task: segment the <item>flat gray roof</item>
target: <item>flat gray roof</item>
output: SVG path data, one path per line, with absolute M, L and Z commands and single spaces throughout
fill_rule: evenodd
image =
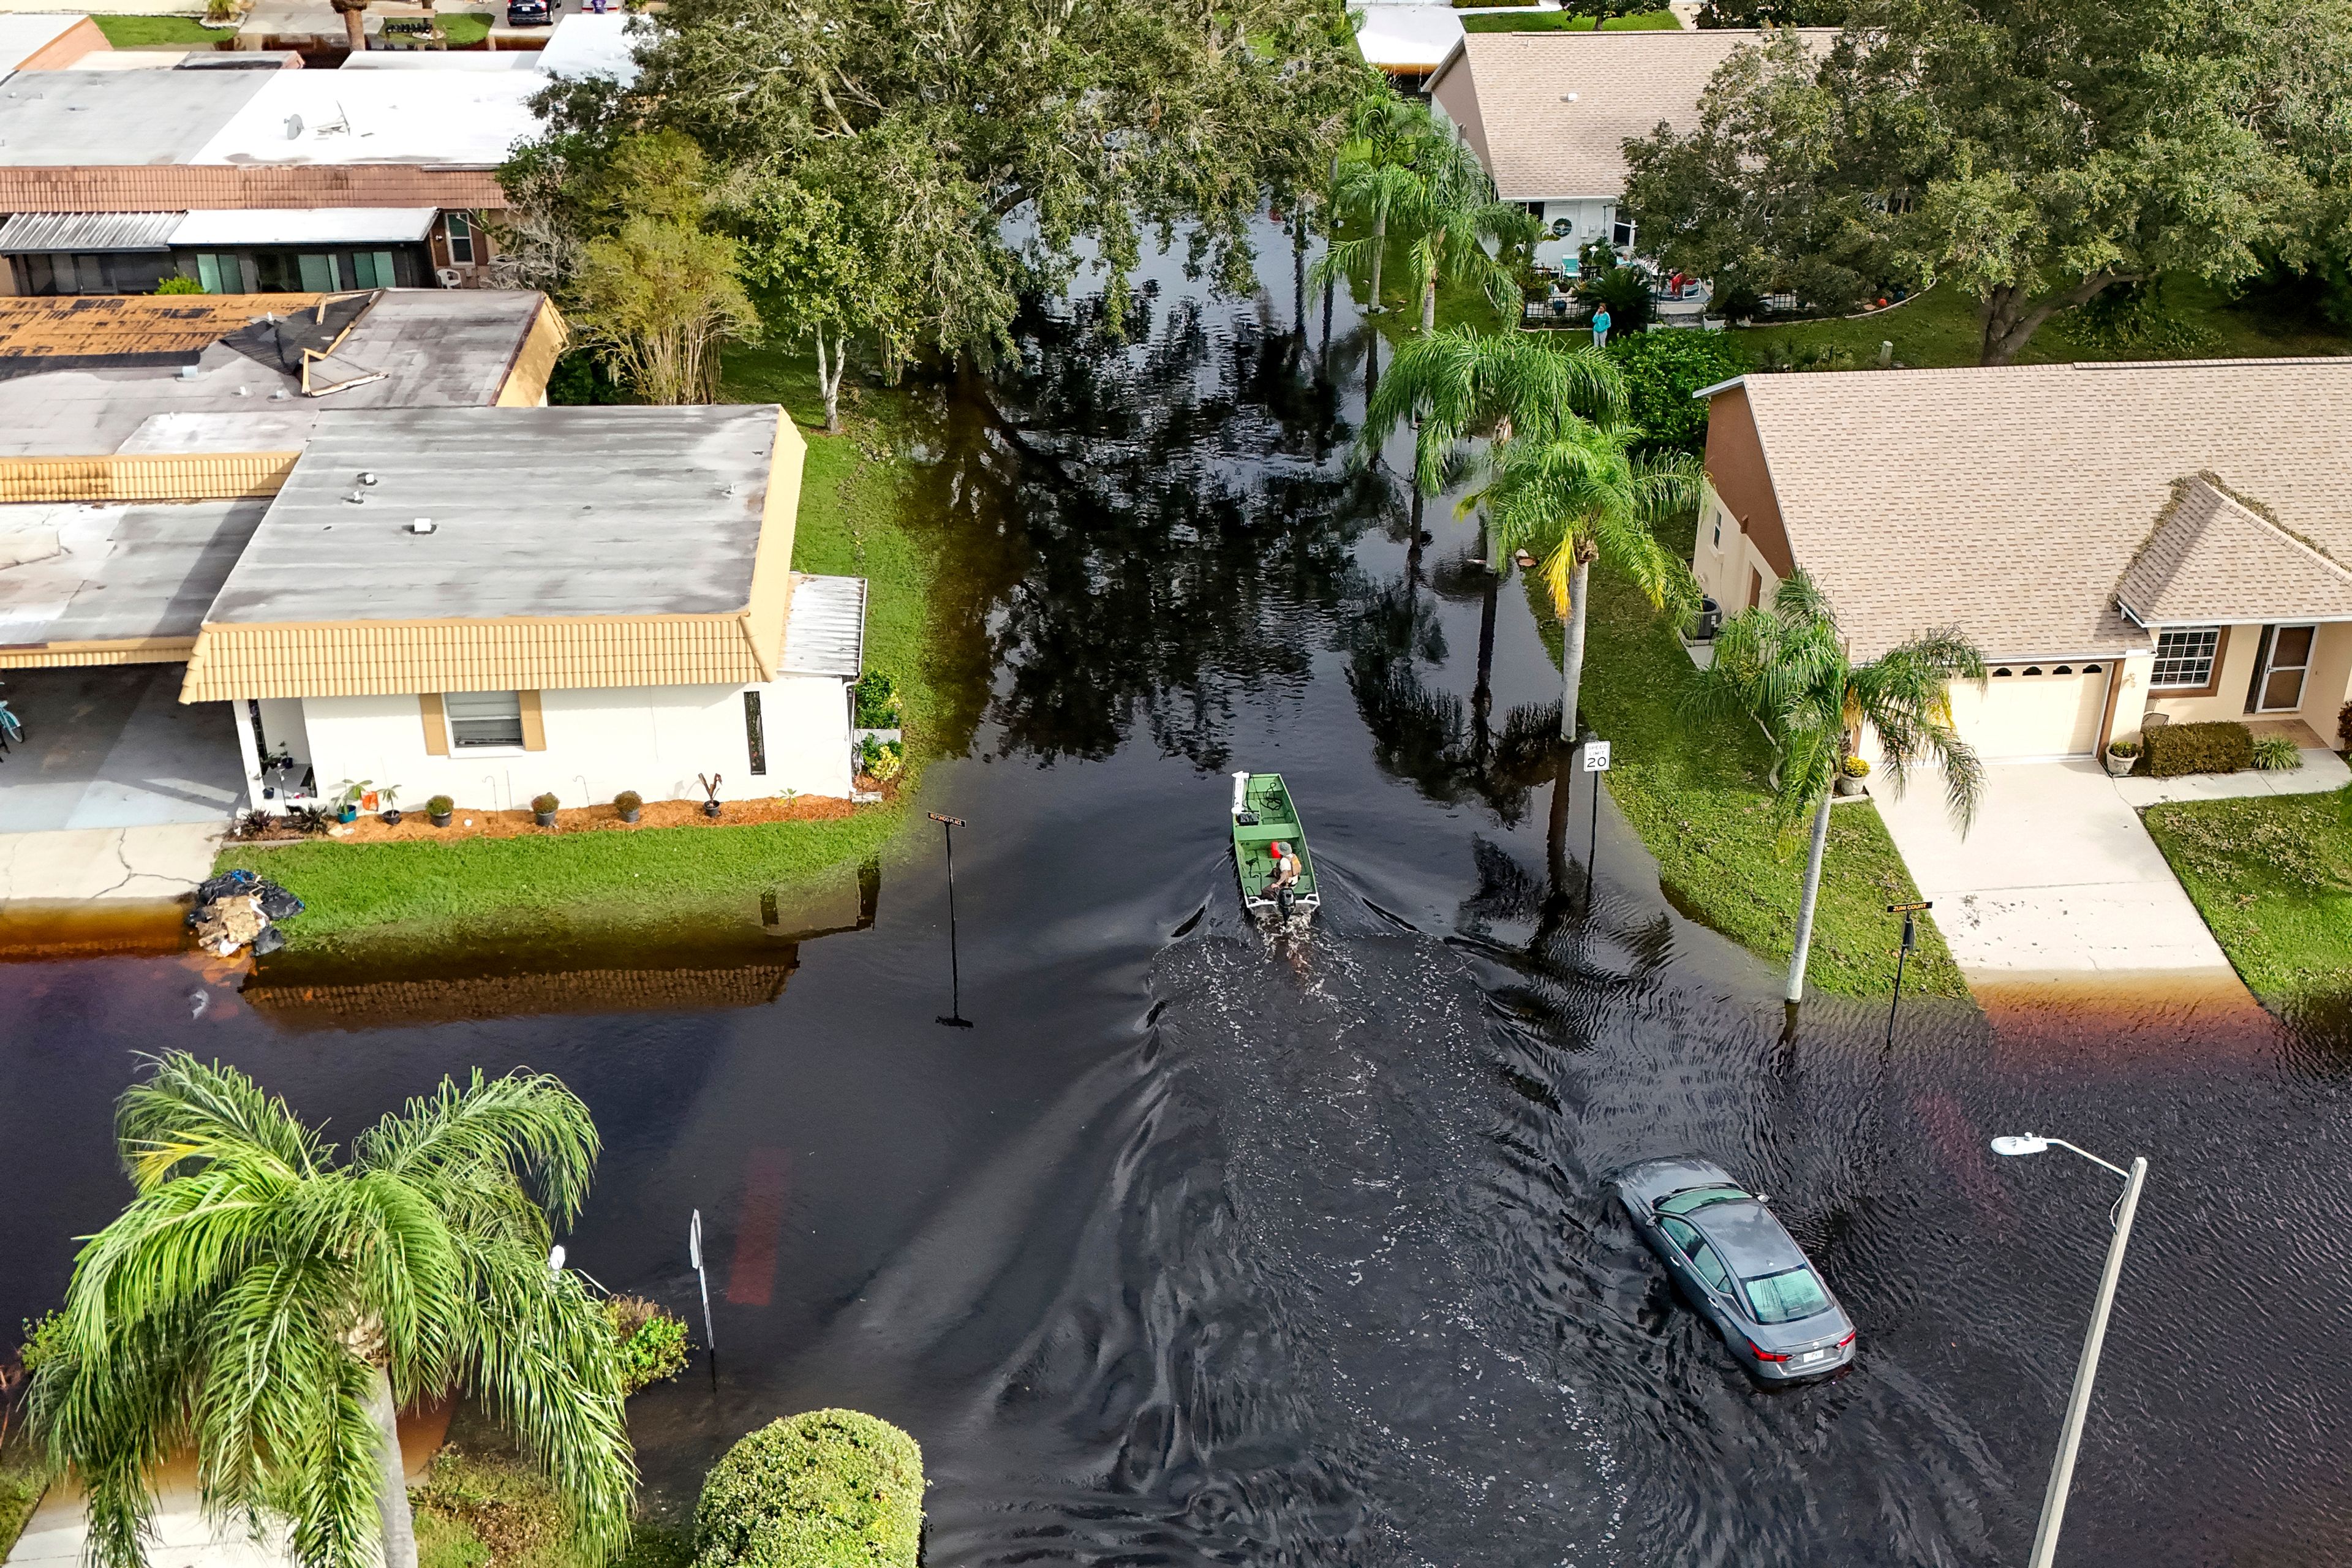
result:
M 320 416 L 309 446 L 214 605 L 209 620 L 248 624 L 730 613 L 747 605 L 780 412 L 774 405 L 694 407 L 580 407 L 331 411 Z M 409 531 L 418 517 L 433 519 L 432 533 Z
M 266 499 L 232 501 L 121 505 L 62 503 L 0 505 L 0 644 L 118 640 L 162 637 L 194 637 L 211 603 L 265 515 Z
M 0 379 L 0 456 L 96 455 L 121 451 L 280 450 L 299 447 L 318 416 L 331 409 L 486 406 L 495 400 L 541 307 L 541 295 L 529 290 L 394 289 L 381 292 L 352 328 L 327 369 L 331 377 L 380 369 L 386 378 L 317 398 L 301 395 L 298 378 L 217 342 L 204 350 L 189 381 L 171 364 L 44 371 Z M 235 433 L 238 421 L 255 420 L 249 439 Z
M 273 73 L 266 71 L 68 70 L 17 73 L 0 84 L 0 166 L 40 166 L 169 164 L 187 163 L 264 89 Z

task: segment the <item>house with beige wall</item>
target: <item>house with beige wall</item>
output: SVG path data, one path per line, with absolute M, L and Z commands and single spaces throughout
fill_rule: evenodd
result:
M 1618 210 L 1629 172 L 1622 144 L 1666 125 L 1682 133 L 1697 128 L 1702 98 L 1714 75 L 1739 47 L 1765 43 L 1767 33 L 1742 29 L 1591 31 L 1566 29 L 1527 33 L 1464 33 L 1428 80 L 1434 113 L 1472 148 L 1495 182 L 1498 199 L 1523 205 L 1548 224 L 1551 235 L 1538 246 L 1536 259 L 1549 265 L 1574 258 L 1582 246 L 1606 240 L 1626 255 L 1636 251 L 1638 237 Z M 1800 29 L 1817 47 L 1826 47 L 1838 29 Z
M 2062 364 L 1969 369 L 1747 375 L 1708 389 L 1707 493 L 1691 561 L 1705 591 L 1728 615 L 1768 602 L 1779 581 L 1801 567 L 1823 588 L 1857 658 L 1869 658 L 1928 628 L 1958 627 L 1983 649 L 1992 668 L 1985 689 L 1955 689 L 1954 717 L 1962 736 L 1990 761 L 2095 755 L 2110 739 L 2137 736 L 2150 714 L 2182 721 L 2226 718 L 2282 728 L 2310 746 L 2337 744 L 2337 718 L 2352 689 L 2352 359 Z

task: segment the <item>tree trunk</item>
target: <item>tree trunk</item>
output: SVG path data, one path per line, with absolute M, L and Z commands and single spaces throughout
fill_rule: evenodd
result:
M 1572 743 L 1577 740 L 1579 696 L 1585 650 L 1589 586 L 1590 561 L 1580 552 L 1571 574 L 1570 615 L 1565 627 L 1562 666 L 1563 695 L 1560 733 L 1563 742 Z
M 1437 275 L 1433 267 L 1424 278 L 1422 302 L 1422 330 L 1424 334 L 1433 331 L 1437 292 Z
M 1305 289 L 1307 240 L 1302 205 L 1294 209 L 1294 316 L 1296 339 L 1303 346 L 1308 334 Z
M 1801 1001 L 1832 807 L 1832 794 L 1824 792 L 1817 810 L 1798 917 L 1791 963 L 1784 998 L 1791 1006 Z
M 2084 279 L 2075 287 L 2028 308 L 2026 289 L 2015 285 L 1997 286 L 1983 300 L 1979 311 L 1981 324 L 1980 365 L 2008 365 L 2042 325 L 2058 311 L 2084 305 L 2113 283 L 2137 280 L 2137 276 L 2098 273 Z
M 417 1568 L 417 1550 L 397 1429 L 397 1412 L 387 1368 L 375 1368 L 368 1407 L 379 1435 L 378 1504 L 385 1568 Z
M 352 53 L 364 53 L 367 47 L 364 29 L 363 8 L 353 8 L 343 12 L 342 16 L 346 26 L 348 46 Z
M 838 409 L 838 391 L 843 365 L 845 362 L 845 345 L 836 339 L 832 360 L 829 366 L 824 330 L 820 328 L 815 333 L 817 374 L 824 404 L 827 433 L 836 435 L 842 433 Z
M 1483 740 L 1486 729 L 1484 720 L 1492 708 L 1491 677 L 1500 574 L 1490 563 L 1484 573 L 1485 582 L 1481 613 L 1476 673 L 1473 697 L 1473 712 L 1480 721 L 1479 732 Z M 1488 548 L 1486 524 L 1482 511 L 1479 538 L 1479 557 L 1485 562 Z
M 1376 313 L 1381 310 L 1381 297 L 1387 226 L 1387 216 L 1384 209 L 1376 216 L 1373 235 L 1374 246 L 1370 281 L 1370 299 L 1367 308 L 1368 311 Z

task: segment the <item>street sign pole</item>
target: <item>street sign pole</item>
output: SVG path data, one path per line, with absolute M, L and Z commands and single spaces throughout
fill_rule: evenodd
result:
M 1886 1032 L 1886 1047 L 1892 1049 L 1906 964 L 1908 956 L 1916 948 L 1916 918 L 1917 912 L 1932 909 L 1932 900 L 1887 905 L 1888 913 L 1903 913 L 1904 923 Z
M 950 926 L 951 1010 L 950 1015 L 938 1016 L 935 1021 L 943 1026 L 963 1028 L 973 1027 L 971 1022 L 961 1018 L 960 1005 L 960 964 L 952 849 L 953 827 L 965 825 L 961 819 L 934 812 L 927 813 L 930 819 L 943 826 Z
M 691 1264 L 698 1276 L 706 1330 L 706 1342 L 709 1355 L 709 1373 L 713 1393 L 717 1393 L 716 1346 L 702 1247 L 702 1224 L 699 1209 L 692 1210 L 689 1230 L 689 1255 Z
M 1599 774 L 1606 773 L 1612 767 L 1612 742 L 1588 733 L 1581 745 L 1583 771 L 1591 776 L 1591 820 L 1589 829 L 1585 908 L 1588 917 L 1592 910 L 1597 855 L 1597 825 L 1601 784 Z

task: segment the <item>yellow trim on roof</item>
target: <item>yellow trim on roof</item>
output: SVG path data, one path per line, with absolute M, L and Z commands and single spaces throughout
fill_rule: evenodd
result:
M 0 458 L 0 503 L 190 501 L 275 496 L 301 454 L 298 451 Z

